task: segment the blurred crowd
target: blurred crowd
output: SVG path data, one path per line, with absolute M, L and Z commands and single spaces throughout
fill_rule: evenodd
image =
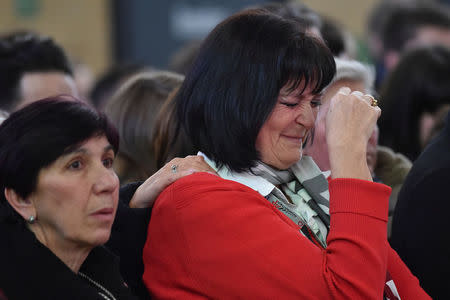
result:
M 258 128 L 262 131 L 275 114 L 247 115 L 247 103 L 233 102 L 234 108 L 221 102 L 211 106 L 210 99 L 238 95 L 242 97 L 260 97 L 272 86 L 284 80 L 276 74 L 265 78 L 267 84 L 260 93 L 243 91 L 243 89 L 259 89 L 255 73 L 267 66 L 262 64 L 247 69 L 248 84 L 236 74 L 217 75 L 222 69 L 208 67 L 212 55 L 229 55 L 232 59 L 222 63 L 232 65 L 244 56 L 218 39 L 229 24 L 225 21 L 225 29 L 217 28 L 203 41 L 197 40 L 189 42 L 175 53 L 166 69 L 132 63 L 114 64 L 97 79 L 89 66 L 68 56 L 66 50 L 44 32 L 23 31 L 3 32 L 0 38 L 0 122 L 4 128 L 13 132 L 23 118 L 43 117 L 9 135 L 0 133 L 0 168 L 12 172 L 6 158 L 7 151 L 16 151 L 18 156 L 28 156 L 23 150 L 35 147 L 30 141 L 23 149 L 7 146 L 21 143 L 26 136 L 38 135 L 43 140 L 59 134 L 76 135 L 71 131 L 53 131 L 43 125 L 52 118 L 32 105 L 42 99 L 62 98 L 66 101 L 80 103 L 98 114 L 90 120 L 73 115 L 80 132 L 87 132 L 89 126 L 95 127 L 81 138 L 72 140 L 65 147 L 88 141 L 85 151 L 99 151 L 91 132 L 99 132 L 107 138 L 101 142 L 113 145 L 114 163 L 112 167 L 122 186 L 119 199 L 126 208 L 120 216 L 120 206 L 112 228 L 111 238 L 102 240 L 108 250 L 120 258 L 120 274 L 132 295 L 141 299 L 158 298 L 186 298 L 186 294 L 166 291 L 179 289 L 192 291 L 191 298 L 214 295 L 202 291 L 221 290 L 226 300 L 238 294 L 248 298 L 253 292 L 241 282 L 227 294 L 227 289 L 212 279 L 194 283 L 170 281 L 170 276 L 189 276 L 189 265 L 201 267 L 201 260 L 213 270 L 215 261 L 208 254 L 192 257 L 183 270 L 169 272 L 173 265 L 157 262 L 158 257 L 177 262 L 185 249 L 161 248 L 165 239 L 173 235 L 164 220 L 174 223 L 182 219 L 181 213 L 163 213 L 163 204 L 150 210 L 153 203 L 135 207 L 134 192 L 138 190 L 153 200 L 166 186 L 184 175 L 204 170 L 233 181 L 245 167 L 234 160 L 223 159 L 234 135 L 239 141 L 245 140 L 236 119 L 227 119 L 215 110 L 237 110 L 246 118 L 261 118 Z M 301 28 L 303 34 L 326 46 L 333 56 L 335 69 L 328 81 L 324 66 L 316 67 L 325 60 L 306 61 L 303 68 L 311 68 L 309 83 L 293 83 L 290 92 L 300 89 L 300 94 L 308 93 L 311 81 L 315 91 L 324 84 L 309 136 L 302 138 L 303 155 L 311 158 L 330 183 L 330 213 L 325 209 L 328 224 L 322 217 L 317 228 L 327 227 L 327 231 L 305 235 L 325 248 L 332 249 L 333 226 L 340 227 L 340 222 L 333 223 L 332 206 L 332 180 L 338 172 L 335 150 L 331 149 L 330 126 L 332 109 L 337 110 L 336 97 L 346 88 L 361 99 L 372 99 L 371 106 L 381 108 L 381 115 L 368 134 L 362 152 L 373 182 L 391 187 L 383 230 L 387 247 L 392 247 L 407 267 L 406 271 L 390 268 L 390 257 L 383 272 L 401 284 L 398 273 L 411 272 L 418 280 L 422 289 L 433 299 L 450 299 L 450 240 L 444 232 L 450 223 L 445 215 L 450 209 L 445 191 L 450 179 L 450 9 L 447 4 L 429 0 L 394 1 L 380 0 L 368 15 L 364 42 L 370 57 L 362 62 L 358 39 L 332 16 L 321 15 L 298 1 L 268 3 L 243 10 L 259 10 L 283 20 L 288 31 L 291 23 Z M 30 229 L 42 219 L 29 219 L 22 214 L 28 194 L 20 191 L 6 178 L 12 173 L 0 173 L 3 198 L 25 219 Z M 409 298 L 405 292 L 410 286 L 386 289 L 390 280 L 383 280 L 380 299 L 426 299 L 422 296 Z M 209 166 L 181 168 L 184 157 L 197 155 L 200 151 Z M 0 299 L 23 299 L 3 284 L 9 274 L 0 274 Z M 65 155 L 66 147 L 61 153 L 41 164 L 31 181 L 35 184 L 54 161 Z M 117 147 L 106 125 L 91 125 L 104 115 L 119 134 Z M 258 145 L 260 135 L 252 130 L 256 120 L 247 120 L 248 141 Z M 346 137 L 341 142 L 349 152 L 358 147 L 357 138 Z M 343 284 L 330 294 L 330 299 L 343 299 L 347 285 Z M 205 228 L 194 226 L 195 218 L 176 230 L 209 231 Z M 286 285 L 277 286 L 277 280 L 269 280 L 280 293 L 280 299 L 289 298 Z M 222 133 L 216 122 L 233 130 L 226 142 L 218 138 Z M 101 299 L 130 299 L 119 288 L 114 297 L 107 291 Z M 298 57 L 307 59 L 312 46 L 298 42 L 304 51 Z M 13 244 L 0 229 L 1 249 Z M 187 187 L 169 192 L 197 199 L 195 192 L 183 194 Z M 291 256 L 287 252 L 296 249 L 280 245 L 279 256 Z M 256 268 L 253 275 L 263 282 L 267 279 Z M 378 208 L 366 208 L 374 220 Z M 264 162 L 277 170 L 284 170 L 279 164 Z M 370 282 L 354 284 L 363 291 Z M 228 175 L 222 175 L 221 167 L 230 166 Z M 242 160 L 248 155 L 235 146 Z M 353 282 L 350 276 L 333 281 Z M 260 49 L 254 48 L 250 55 L 258 57 Z M 169 249 L 174 256 L 157 255 Z M 369 261 L 372 249 L 361 256 Z M 189 205 L 181 200 L 175 210 Z M 234 42 L 234 31 L 230 28 L 229 39 Z M 280 185 L 272 182 L 283 194 L 287 193 Z M 310 299 L 325 299 L 318 296 L 311 292 Z M 28 277 L 27 270 L 19 270 L 21 276 Z M 205 253 L 225 245 L 206 248 Z M 232 80 L 241 81 L 239 85 L 227 84 Z M 181 234 L 171 238 L 176 240 L 186 238 Z M 14 168 L 28 168 L 28 165 L 18 164 Z M 164 271 L 153 275 L 148 269 Z M 64 127 L 62 119 L 53 125 Z M 219 207 L 218 211 L 226 213 L 227 207 Z M 252 35 L 244 42 L 252 45 Z M 276 50 L 266 50 L 266 58 Z M 87 281 L 96 286 L 95 280 L 88 277 Z M 41 133 L 32 131 L 42 125 Z M 211 148 L 206 141 L 218 143 Z M 211 193 L 211 199 L 222 196 Z M 148 196 L 150 187 L 155 196 Z M 197 88 L 201 82 L 205 90 Z M 9 252 L 1 250 L 1 257 Z M 303 277 L 310 272 L 303 269 Z M 204 111 L 211 113 L 208 120 Z M 257 247 L 268 247 L 263 243 Z

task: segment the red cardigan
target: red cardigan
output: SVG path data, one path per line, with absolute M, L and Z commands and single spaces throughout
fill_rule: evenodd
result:
M 430 299 L 420 287 L 418 282 L 389 245 L 386 238 L 387 211 L 390 188 L 380 184 L 354 179 L 334 179 L 329 182 L 331 223 L 326 249 L 321 249 L 301 234 L 295 224 L 257 192 L 242 184 L 205 173 L 197 173 L 179 180 L 164 190 L 154 206 L 148 230 L 148 237 L 143 254 L 145 268 L 143 279 L 152 296 L 156 299 L 368 299 L 382 300 L 387 270 L 395 282 L 401 299 Z

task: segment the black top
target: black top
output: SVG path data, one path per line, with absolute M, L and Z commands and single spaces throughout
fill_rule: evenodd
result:
M 138 182 L 125 185 L 120 188 L 119 204 L 115 220 L 112 228 L 110 240 L 104 245 L 116 255 L 120 257 L 120 271 L 124 279 L 132 292 L 142 300 L 150 299 L 149 294 L 143 282 L 142 277 L 144 270 L 143 257 L 143 250 L 147 236 L 147 229 L 151 214 L 151 209 L 129 208 L 129 203 L 136 190 L 142 182 Z
M 450 299 L 450 235 L 448 231 L 450 227 L 450 195 L 449 191 L 450 183 L 450 113 L 446 120 L 446 126 L 437 138 L 432 141 L 415 162 L 402 187 L 395 210 L 392 231 L 391 244 L 412 272 L 420 281 L 421 286 L 434 299 Z
M 44 299 L 48 300 L 75 299 L 96 299 L 100 300 L 111 299 L 109 293 L 116 299 L 135 299 L 121 277 L 119 271 L 118 259 L 104 247 L 97 247 L 93 249 L 81 267 L 79 272 L 86 275 L 108 291 L 106 292 L 84 277 L 75 273 L 47 248 L 38 241 L 33 233 L 20 223 L 14 222 L 0 222 L 0 237 L 1 241 L 0 252 L 0 290 L 8 300 L 17 300 Z

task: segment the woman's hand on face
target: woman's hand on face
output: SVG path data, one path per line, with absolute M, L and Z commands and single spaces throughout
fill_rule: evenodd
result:
M 213 169 L 205 162 L 203 156 L 192 155 L 184 158 L 174 158 L 163 167 L 150 177 L 142 184 L 139 187 L 136 191 L 131 200 L 129 206 L 133 208 L 147 208 L 152 207 L 157 197 L 168 185 L 185 176 L 198 172 L 208 172 L 217 175 Z
M 326 134 L 330 160 L 331 169 L 333 178 L 355 178 L 368 180 L 372 180 L 367 166 L 366 157 L 367 143 L 375 127 L 377 120 L 381 113 L 379 106 L 371 106 L 373 98 L 360 92 L 353 92 L 348 88 L 341 88 L 335 96 L 330 100 L 330 104 L 326 120 Z

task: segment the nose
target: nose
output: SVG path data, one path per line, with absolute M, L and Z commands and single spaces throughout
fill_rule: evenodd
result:
M 94 183 L 93 185 L 94 193 L 100 194 L 103 193 L 111 193 L 115 191 L 118 187 L 119 186 L 119 182 L 118 178 L 116 174 L 112 168 L 110 169 L 106 168 L 102 165 L 98 169 L 93 176 Z
M 314 127 L 318 109 L 313 107 L 309 105 L 298 108 L 299 109 L 298 114 L 296 118 L 296 122 L 301 125 L 307 129 L 310 129 Z

